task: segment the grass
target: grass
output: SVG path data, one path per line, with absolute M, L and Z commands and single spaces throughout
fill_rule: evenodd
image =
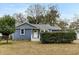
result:
M 5 41 L 1 41 L 0 44 L 0 54 L 3 55 L 78 55 L 79 53 L 79 40 L 74 41 L 72 44 L 42 44 L 39 42 L 35 42 L 21 41 L 9 41 L 9 44 L 4 44 L 7 42 Z

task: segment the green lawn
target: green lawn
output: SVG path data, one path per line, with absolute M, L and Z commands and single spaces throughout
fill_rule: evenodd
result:
M 42 44 L 39 42 L 34 42 L 20 41 L 9 41 L 9 44 L 5 44 L 6 41 L 1 41 L 0 44 L 0 54 L 2 55 L 6 54 L 4 55 L 8 54 L 6 55 L 40 55 L 38 54 L 43 55 L 51 55 L 49 54 L 56 55 L 57 55 L 61 54 L 59 55 L 63 54 L 61 55 L 66 54 L 68 55 L 69 53 L 69 55 L 72 54 L 70 55 L 75 54 L 75 55 L 79 54 L 79 40 L 74 41 L 72 44 Z

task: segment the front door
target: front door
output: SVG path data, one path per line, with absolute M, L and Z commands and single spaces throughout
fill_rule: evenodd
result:
M 34 41 L 40 41 L 40 40 L 39 36 L 40 38 L 39 34 L 39 30 L 33 30 L 32 32 L 32 36 L 31 40 Z
M 39 37 L 38 34 L 38 30 L 34 30 L 33 33 L 33 38 L 38 38 Z
M 34 38 L 38 38 L 38 32 L 34 32 Z

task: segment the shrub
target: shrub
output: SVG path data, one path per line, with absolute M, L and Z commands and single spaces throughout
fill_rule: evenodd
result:
M 41 36 L 40 41 L 43 43 L 69 43 L 76 39 L 76 33 L 75 32 L 67 31 L 63 31 L 65 32 L 62 31 L 60 32 L 45 32 L 40 34 L 40 38 Z

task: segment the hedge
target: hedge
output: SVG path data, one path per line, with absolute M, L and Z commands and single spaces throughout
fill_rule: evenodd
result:
M 41 36 L 40 41 L 43 43 L 69 43 L 76 39 L 76 33 L 74 32 L 68 31 L 64 32 L 66 31 L 63 32 L 63 31 L 59 32 L 45 32 L 40 34 L 40 38 Z

